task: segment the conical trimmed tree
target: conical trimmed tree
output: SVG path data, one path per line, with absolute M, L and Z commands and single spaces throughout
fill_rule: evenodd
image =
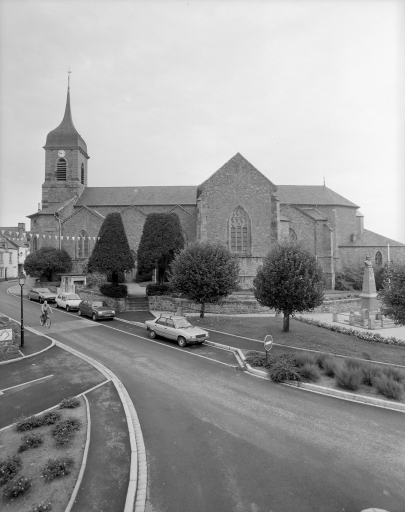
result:
M 145 222 L 138 250 L 138 255 L 137 282 L 141 281 L 151 277 L 153 269 L 157 266 L 158 270 L 158 282 L 163 283 L 171 263 L 177 253 L 183 249 L 184 245 L 184 239 L 180 222 L 178 215 L 174 213 L 154 213 L 148 215 Z
M 131 270 L 135 265 L 134 259 L 131 253 L 120 213 L 115 212 L 107 215 L 100 229 L 99 236 L 88 263 L 88 270 L 90 273 L 95 272 L 106 274 L 112 273 L 112 283 L 118 285 L 118 273 Z

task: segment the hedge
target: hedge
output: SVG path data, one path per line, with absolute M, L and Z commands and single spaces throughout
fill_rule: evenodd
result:
M 295 316 L 294 318 L 299 321 L 312 325 L 328 329 L 329 330 L 340 333 L 354 336 L 360 339 L 382 343 L 392 345 L 405 346 L 405 341 L 394 337 L 383 337 L 377 333 L 371 333 L 370 331 L 366 331 L 362 332 L 355 329 L 333 325 L 309 318 L 301 316 Z
M 108 297 L 115 298 L 123 298 L 127 297 L 128 293 L 128 289 L 126 285 L 122 284 L 116 285 L 111 283 L 107 283 L 102 285 L 99 287 L 101 293 L 106 296 Z

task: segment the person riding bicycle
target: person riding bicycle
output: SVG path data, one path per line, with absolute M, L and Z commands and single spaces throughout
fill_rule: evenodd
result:
M 41 307 L 42 314 L 41 317 L 41 319 L 42 317 L 44 324 L 46 320 L 49 314 L 49 313 L 53 314 L 53 312 L 46 300 L 45 300 L 42 306 Z

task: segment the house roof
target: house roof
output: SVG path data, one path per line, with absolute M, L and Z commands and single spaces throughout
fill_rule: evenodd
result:
M 349 242 L 338 246 L 341 247 L 368 247 L 377 246 L 386 247 L 388 243 L 391 247 L 396 246 L 405 247 L 405 244 L 396 241 L 373 232 L 365 229 L 361 235 L 357 235 L 355 242 Z
M 346 199 L 327 187 L 326 186 L 300 185 L 277 185 L 278 191 L 277 196 L 281 204 L 310 205 L 348 206 L 358 208 L 359 206 Z
M 85 206 L 98 206 L 155 205 L 195 205 L 197 196 L 197 186 L 145 186 L 137 187 L 133 186 L 131 187 L 87 187 L 75 205 L 76 207 Z

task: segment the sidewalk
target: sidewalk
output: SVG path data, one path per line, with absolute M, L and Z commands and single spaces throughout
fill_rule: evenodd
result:
M 85 394 L 89 402 L 91 426 L 89 448 L 83 479 L 78 481 L 80 486 L 71 511 L 77 512 L 98 511 L 122 512 L 125 508 L 131 473 L 131 452 L 130 435 L 124 406 L 113 382 L 91 364 L 58 346 L 54 346 L 48 350 L 26 359 L 20 358 L 1 366 L 0 379 L 0 407 L 2 411 L 0 422 L 0 429 L 6 428 L 23 416 L 40 413 L 59 404 L 63 398 Z M 33 354 L 51 345 L 53 341 L 26 330 L 25 335 L 25 355 Z

